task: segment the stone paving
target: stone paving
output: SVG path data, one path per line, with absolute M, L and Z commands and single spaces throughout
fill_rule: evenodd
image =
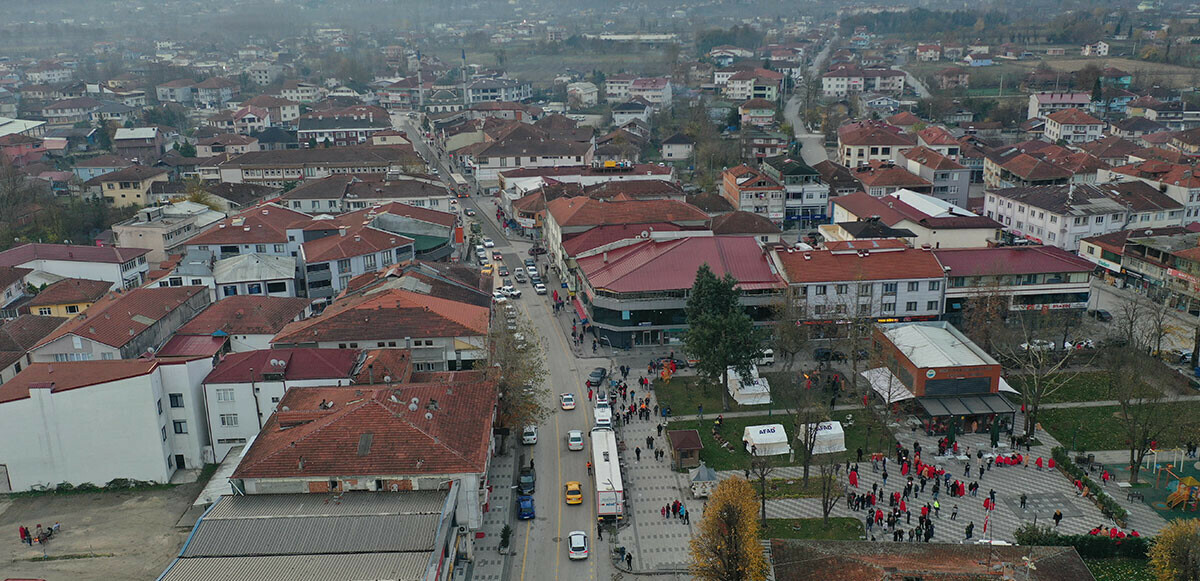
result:
M 515 470 L 515 454 L 510 452 L 502 456 L 494 456 L 491 461 L 489 476 L 489 484 L 492 490 L 488 505 L 488 511 L 484 514 L 482 526 L 479 532 L 484 536 L 474 539 L 473 546 L 474 558 L 468 578 L 480 581 L 499 581 L 506 578 L 508 558 L 498 552 L 502 528 L 511 521 L 511 509 L 515 503 L 511 487 L 514 482 L 513 477 Z

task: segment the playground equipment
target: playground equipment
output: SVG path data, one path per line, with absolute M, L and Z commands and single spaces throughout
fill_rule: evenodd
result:
M 1167 497 L 1166 504 L 1168 508 L 1179 508 L 1185 511 L 1196 511 L 1200 502 L 1200 481 L 1187 475 L 1168 484 L 1168 490 L 1173 490 Z M 1175 473 L 1167 472 L 1173 476 Z

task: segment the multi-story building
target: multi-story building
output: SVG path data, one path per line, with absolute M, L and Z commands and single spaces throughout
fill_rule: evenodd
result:
M 765 159 L 760 169 L 776 182 L 783 186 L 785 195 L 783 227 L 788 228 L 807 228 L 816 223 L 824 223 L 828 218 L 828 201 L 830 197 L 830 186 L 822 181 L 821 174 L 800 159 L 784 156 Z
M 887 162 L 896 160 L 901 152 L 916 146 L 915 142 L 895 128 L 883 123 L 872 121 L 862 121 L 847 124 L 838 128 L 838 162 L 850 169 L 875 161 Z
M 1091 95 L 1086 92 L 1044 92 L 1040 93 L 1034 93 L 1029 96 L 1027 119 L 1044 119 L 1051 113 L 1056 111 L 1074 108 L 1079 109 L 1087 108 L 1091 103 Z
M 280 202 L 296 210 L 315 214 L 322 213 L 341 213 L 355 211 L 378 205 L 398 202 L 422 208 L 451 212 L 451 202 L 456 196 L 439 181 L 415 176 L 404 176 L 400 179 L 375 181 L 361 179 L 355 176 L 338 175 L 307 182 L 282 196 Z
M 890 69 L 862 69 L 855 66 L 840 66 L 838 68 L 822 75 L 822 93 L 825 98 L 843 98 L 855 93 L 867 92 L 884 93 L 901 93 L 904 89 L 906 76 L 903 71 Z
M 307 296 L 311 299 L 325 298 L 337 295 L 348 288 L 351 279 L 362 274 L 374 272 L 394 264 L 410 261 L 414 258 L 414 248 L 412 239 L 361 224 L 356 227 L 330 224 L 327 230 L 315 230 L 326 227 L 315 223 L 305 229 L 307 241 L 301 246 L 300 259 L 304 265 Z
M 934 248 L 958 248 L 985 247 L 994 245 L 1001 240 L 1002 225 L 992 218 L 978 215 L 932 196 L 902 190 L 881 198 L 875 198 L 863 192 L 857 192 L 832 198 L 831 203 L 833 210 L 832 222 L 836 224 L 869 220 L 878 215 L 881 223 L 891 228 L 907 230 L 915 235 L 912 241 L 915 246 L 929 245 Z M 827 228 L 821 227 L 823 234 Z M 834 238 L 826 234 L 827 239 Z
M 169 178 L 169 171 L 164 168 L 136 165 L 120 170 L 105 174 L 87 181 L 84 185 L 110 205 L 114 207 L 139 206 L 146 206 L 149 202 L 149 193 L 154 182 L 167 182 Z
M 164 151 L 164 141 L 163 136 L 157 127 L 144 127 L 126 128 L 122 127 L 117 129 L 112 141 L 114 149 L 118 155 L 131 159 L 144 161 L 148 163 L 158 158 Z
M 246 210 L 234 216 L 224 219 L 188 240 L 184 246 L 185 251 L 197 250 L 213 252 L 217 260 L 243 254 L 259 254 L 298 257 L 299 247 L 304 241 L 303 228 L 312 222 L 312 216 L 274 204 L 264 204 Z
M 1078 255 L 1099 267 L 1094 270 L 1093 275 L 1111 285 L 1133 285 L 1140 286 L 1140 274 L 1134 275 L 1127 271 L 1123 265 L 1126 241 L 1131 237 L 1173 236 L 1200 230 L 1200 224 L 1192 223 L 1187 226 L 1171 226 L 1159 228 L 1134 228 L 1080 239 Z
M 669 79 L 664 77 L 646 77 L 636 79 L 631 82 L 629 89 L 630 99 L 639 98 L 661 109 L 670 108 L 672 100 L 672 86 Z
M 208 288 L 196 286 L 165 288 L 156 287 L 131 289 L 119 293 L 112 293 L 92 304 L 85 313 L 70 320 L 36 345 L 29 353 L 32 362 L 51 362 L 135 359 L 156 351 L 188 320 L 210 303 Z
M 156 359 L 152 357 L 123 360 L 34 363 L 0 387 L 0 458 L 4 458 L 5 479 L 0 483 L 5 491 L 25 491 L 64 484 L 96 483 L 101 486 L 117 478 L 167 484 L 176 470 L 198 468 L 213 461 L 206 433 L 201 381 L 212 367 L 210 358 Z
M 527 82 L 504 78 L 484 78 L 468 82 L 466 86 L 466 95 L 468 104 L 497 101 L 508 102 L 518 102 L 527 100 L 532 98 L 532 85 Z
M 1099 169 L 1097 180 L 1101 182 L 1138 180 L 1153 186 L 1184 206 L 1184 221 L 1193 221 L 1200 218 L 1200 174 L 1194 170 L 1194 166 L 1153 160 L 1147 160 L 1109 169 Z
M 300 116 L 300 106 L 299 102 L 268 95 L 259 95 L 243 102 L 241 106 L 262 108 L 266 110 L 273 125 L 283 127 L 294 127 Z
M 1096 140 L 1102 138 L 1105 123 L 1078 109 L 1070 108 L 1053 112 L 1047 115 L 1044 133 L 1045 138 L 1053 143 L 1061 141 L 1074 145 Z
M 740 120 L 742 126 L 751 126 L 768 127 L 775 124 L 775 114 L 776 110 L 774 102 L 763 99 L 751 99 L 739 105 L 738 109 Z
M 113 225 L 114 245 L 120 247 L 144 248 L 150 251 L 146 255 L 148 262 L 159 263 L 164 261 L 182 245 L 209 225 L 224 218 L 224 214 L 212 210 L 203 205 L 190 202 L 179 202 L 173 204 L 149 207 L 138 211 L 136 215 L 128 220 Z
M 125 248 L 43 243 L 28 243 L 0 252 L 0 266 L 25 268 L 65 278 L 78 278 L 105 281 L 114 289 L 129 289 L 143 285 L 149 268 L 146 258 L 149 250 L 140 248 Z
M 1125 243 L 1121 264 L 1126 276 L 1126 282 L 1146 291 L 1150 296 L 1174 309 L 1195 316 L 1200 316 L 1200 259 L 1195 251 L 1200 245 L 1200 233 L 1190 231 L 1185 233 L 1147 236 L 1131 233 Z
M 350 384 L 363 357 L 362 351 L 355 349 L 265 349 L 229 354 L 203 379 L 203 390 L 208 418 L 208 436 L 218 460 L 223 459 L 232 447 L 247 443 L 255 436 L 278 409 L 279 402 L 290 388 L 310 386 L 344 386 Z
M 754 99 L 761 99 L 773 102 L 778 101 L 780 89 L 785 75 L 776 71 L 754 68 L 756 69 L 739 71 L 729 76 L 724 85 L 724 96 L 736 102 Z
M 216 158 L 196 167 L 202 179 L 236 184 L 247 183 L 276 187 L 282 187 L 291 182 L 296 183 L 337 174 L 374 174 L 424 172 L 425 164 L 411 147 L 397 146 L 351 146 L 334 148 L 294 149 L 249 152 L 227 160 Z
M 160 84 L 155 87 L 157 100 L 161 103 L 176 103 L 182 105 L 189 106 L 193 104 L 195 100 L 195 88 L 196 82 L 190 79 L 180 79 Z
M 873 161 L 855 168 L 851 172 L 854 179 L 861 183 L 861 190 L 874 197 L 881 197 L 901 190 L 905 190 L 925 194 L 932 193 L 933 183 L 918 175 L 909 171 L 889 160 L 890 161 Z
M 40 316 L 61 317 L 71 317 L 83 312 L 109 292 L 113 284 L 107 281 L 72 278 L 63 278 L 49 285 L 32 297 L 23 306 L 29 313 Z
M 785 216 L 785 191 L 783 186 L 764 171 L 742 164 L 722 172 L 721 194 L 732 206 L 734 210 L 750 212 L 764 217 L 779 225 L 783 223 Z
M 276 97 L 299 103 L 309 103 L 317 101 L 321 98 L 321 89 L 317 84 L 293 80 L 287 80 L 283 85 Z
M 931 195 L 960 207 L 967 207 L 968 200 L 971 170 L 939 152 L 924 146 L 919 146 L 899 154 L 908 171 L 932 183 Z
M 835 328 L 848 319 L 873 319 L 883 322 L 902 320 L 935 320 L 941 313 L 944 285 L 943 269 L 930 250 L 909 248 L 902 241 L 874 241 L 869 251 L 849 242 L 832 243 L 830 249 L 814 250 L 801 250 L 790 248 L 776 248 L 771 255 L 779 271 L 788 284 L 788 297 L 796 306 L 804 323 L 827 326 L 819 332 L 827 336 L 836 332 Z
M 630 96 L 630 87 L 637 76 L 626 74 L 615 74 L 605 77 L 605 97 L 607 102 L 612 103 L 620 103 L 629 100 Z
M 742 159 L 759 162 L 767 158 L 783 155 L 787 152 L 791 137 L 781 132 L 775 131 L 769 131 L 757 128 L 748 128 L 742 130 L 739 135 Z
M 217 77 L 213 77 L 192 85 L 194 93 L 194 102 L 196 106 L 213 109 L 222 107 L 240 93 L 240 84 L 234 80 Z
M 1136 221 L 1138 226 L 1155 227 L 1179 225 L 1183 222 L 1184 206 L 1153 187 L 1138 181 L 1120 183 L 1058 185 L 994 189 L 989 189 L 985 198 L 984 208 L 985 214 L 1004 224 L 1006 230 L 1014 236 L 1029 239 L 1037 243 L 1058 247 L 1074 253 L 1079 247 L 1079 239 L 1127 229 Z M 1141 224 L 1141 215 L 1151 216 L 1149 223 Z
M 1089 305 L 1091 272 L 1095 269 L 1092 263 L 1055 246 L 1006 246 L 1000 247 L 933 250 L 934 254 L 944 269 L 947 278 L 945 304 L 945 318 L 955 324 L 961 324 L 963 313 L 972 299 L 986 295 L 1003 296 L 1007 310 L 1014 312 L 1071 311 L 1083 312 Z

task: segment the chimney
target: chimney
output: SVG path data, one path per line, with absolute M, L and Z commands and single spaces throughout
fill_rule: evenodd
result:
M 345 226 L 339 226 L 339 235 L 344 237 L 345 235 L 346 237 L 347 230 Z

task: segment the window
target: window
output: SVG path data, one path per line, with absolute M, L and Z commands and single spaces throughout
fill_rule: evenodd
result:
M 391 265 L 393 262 L 393 249 L 388 249 L 381 252 L 382 260 L 382 264 L 385 266 Z
M 38 314 L 41 315 L 46 316 L 51 315 L 51 309 L 47 307 L 40 307 L 38 310 Z
M 837 284 L 836 287 L 836 294 L 843 295 L 847 294 L 848 290 L 848 284 Z
M 870 283 L 860 283 L 858 289 L 858 296 L 871 296 L 873 288 L 872 290 L 873 285 Z
M 265 253 L 266 251 L 266 245 L 264 244 L 257 244 L 255 248 L 256 253 Z
M 1087 217 L 1077 217 L 1075 218 L 1074 219 L 1074 225 L 1082 225 L 1086 224 Z
M 267 282 L 267 293 L 287 293 L 287 282 Z
M 938 301 L 928 301 L 927 304 L 927 310 L 930 311 L 934 311 L 938 310 Z
M 54 357 L 55 362 L 82 361 L 87 361 L 92 360 L 92 353 L 56 353 Z
M 869 315 L 871 311 L 871 303 L 862 303 L 857 306 L 857 311 L 858 315 L 863 316 Z
M 77 314 L 79 311 L 79 306 L 77 305 L 69 305 L 65 307 L 65 309 L 68 314 Z
M 931 291 L 935 291 L 940 290 L 940 282 L 942 281 L 930 281 L 928 285 L 929 290 Z
M 167 441 L 167 436 L 166 427 L 162 425 L 161 430 L 161 437 L 163 441 Z
M 906 304 L 906 312 L 913 312 L 917 310 L 918 303 L 915 301 L 907 301 Z
M 187 422 L 184 420 L 173 420 L 174 434 L 188 434 L 187 426 Z
M 232 388 L 216 388 L 217 398 L 217 402 L 231 402 L 235 401 L 235 390 Z
M 222 287 L 223 295 L 227 297 L 230 296 L 235 296 L 238 294 L 236 285 L 227 285 Z
M 822 296 L 826 295 L 826 285 L 818 285 L 814 287 L 814 294 L 819 295 L 817 296 Z
M 1095 219 L 1095 224 L 1102 224 L 1104 221 L 1105 217 L 1103 216 L 1096 216 Z
M 351 259 L 340 259 L 337 263 L 337 268 L 340 273 L 349 273 L 351 270 Z
M 907 290 L 910 292 L 915 292 L 919 291 L 919 282 L 912 281 L 907 283 Z
M 204 284 L 203 283 L 202 279 L 194 278 L 193 277 L 190 284 L 193 286 L 201 286 Z
M 237 414 L 229 413 L 231 414 L 220 414 L 220 425 L 228 427 L 238 427 L 238 418 Z
M 813 311 L 815 315 L 823 315 L 825 311 L 825 306 L 823 305 L 817 304 L 819 305 L 815 305 Z
M 368 254 L 363 257 L 364 264 L 364 268 L 369 271 L 376 269 L 376 255 L 372 254 Z
M 882 303 L 882 312 L 887 313 L 895 313 L 895 303 Z
M 352 277 L 348 274 L 339 276 L 339 288 L 343 289 L 347 288 L 351 278 Z
M 183 408 L 184 406 L 183 393 L 170 393 L 169 396 L 169 404 L 171 408 Z
M 249 283 L 247 286 L 247 292 L 251 295 L 255 295 L 262 294 L 262 283 Z
M 163 412 L 163 407 L 161 398 L 156 401 L 157 412 L 160 416 Z
M 883 291 L 884 295 L 896 295 L 898 283 L 883 283 Z

